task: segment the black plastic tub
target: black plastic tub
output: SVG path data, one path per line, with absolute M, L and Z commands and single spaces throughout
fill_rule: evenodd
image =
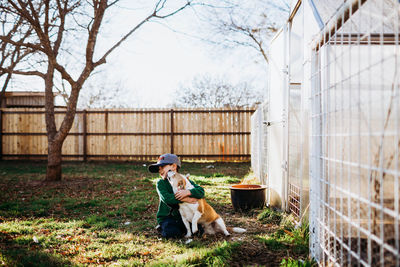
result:
M 246 211 L 255 208 L 263 208 L 266 203 L 266 185 L 253 185 L 237 184 L 230 186 L 232 204 L 235 211 Z

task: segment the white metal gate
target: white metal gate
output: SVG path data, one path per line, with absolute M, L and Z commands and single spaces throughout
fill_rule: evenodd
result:
M 256 111 L 255 111 L 251 117 L 251 166 L 254 173 L 256 177 L 260 180 L 261 184 L 267 185 L 268 181 L 267 168 L 268 170 L 267 159 L 268 154 L 267 145 L 268 137 L 266 121 L 267 121 L 268 107 L 268 103 L 266 100 L 264 103 L 260 104 Z
M 399 230 L 400 214 L 399 184 L 400 112 L 399 84 L 400 64 L 399 19 L 400 5 L 398 0 L 357 0 L 343 2 L 325 26 L 313 49 L 311 85 L 311 124 L 312 128 L 310 158 L 310 214 L 311 254 L 323 265 L 328 263 L 340 266 L 356 265 L 371 266 L 400 266 L 400 234 Z

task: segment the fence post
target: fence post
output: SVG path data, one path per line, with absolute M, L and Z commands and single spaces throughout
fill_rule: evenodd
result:
M 174 111 L 172 108 L 170 114 L 171 130 L 171 135 L 170 133 L 171 139 L 171 154 L 174 154 Z
M 2 146 L 2 127 L 3 123 L 2 122 L 3 112 L 4 111 L 0 110 L 0 160 L 2 160 L 2 153 L 3 155 Z
M 87 109 L 83 110 L 83 159 L 85 163 L 87 160 L 87 110 L 85 110 Z

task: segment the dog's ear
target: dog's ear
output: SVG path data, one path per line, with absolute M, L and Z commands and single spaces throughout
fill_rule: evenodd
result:
M 185 179 L 180 179 L 178 183 L 178 188 L 185 189 L 186 187 L 186 183 Z

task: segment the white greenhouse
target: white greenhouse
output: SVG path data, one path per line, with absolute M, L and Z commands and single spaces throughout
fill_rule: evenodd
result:
M 252 123 L 252 167 L 262 182 L 268 186 L 268 205 L 292 212 L 300 223 L 307 218 L 310 224 L 310 254 L 322 265 L 349 266 L 400 266 L 400 186 L 399 177 L 400 160 L 399 156 L 400 144 L 400 0 L 300 0 L 294 2 L 286 24 L 271 41 L 269 52 L 269 96 L 265 103 L 254 113 Z

